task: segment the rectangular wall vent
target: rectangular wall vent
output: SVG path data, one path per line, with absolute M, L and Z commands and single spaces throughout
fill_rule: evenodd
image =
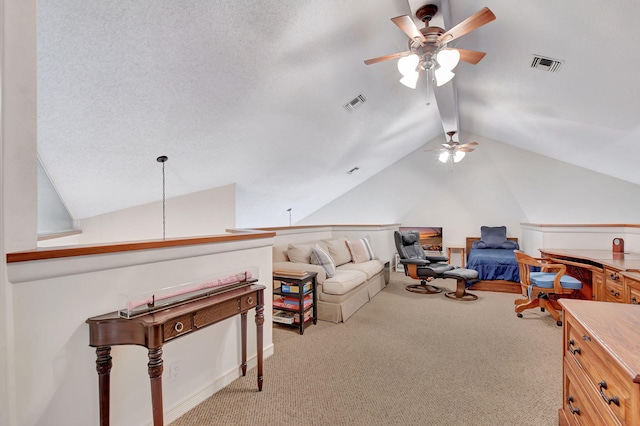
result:
M 537 69 L 550 72 L 558 72 L 560 69 L 564 61 L 550 58 L 537 55 L 534 55 L 532 60 L 531 67 Z
M 361 94 L 359 94 L 359 95 L 344 105 L 344 107 L 348 112 L 352 112 L 353 111 L 359 107 L 365 102 L 366 102 L 366 98 Z

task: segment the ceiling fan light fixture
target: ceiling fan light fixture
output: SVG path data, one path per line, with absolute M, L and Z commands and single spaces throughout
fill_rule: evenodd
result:
M 443 68 L 439 68 L 435 70 L 435 75 L 436 83 L 438 87 L 443 85 L 452 80 L 452 79 L 455 75 L 456 74 L 447 69 Z
M 456 151 L 453 155 L 453 160 L 455 163 L 459 162 L 464 158 L 466 153 L 462 151 Z
M 404 56 L 399 59 L 397 65 L 399 71 L 404 77 L 411 73 L 415 73 L 419 62 L 419 58 L 415 53 L 410 55 Z
M 444 49 L 437 52 L 436 59 L 441 68 L 451 71 L 456 67 L 460 60 L 460 52 L 455 49 Z
M 416 88 L 418 79 L 419 77 L 419 73 L 417 72 L 412 72 L 414 73 L 409 73 L 403 76 L 399 81 L 404 85 L 409 88 L 414 89 Z
M 445 152 L 440 153 L 439 157 L 439 161 L 443 163 L 446 163 L 449 159 L 450 153 L 445 151 Z

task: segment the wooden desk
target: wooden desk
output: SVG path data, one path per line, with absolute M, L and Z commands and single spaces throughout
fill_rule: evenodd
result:
M 184 304 L 156 312 L 129 319 L 122 318 L 115 312 L 86 319 L 89 326 L 90 346 L 95 347 L 97 356 L 96 367 L 99 378 L 100 426 L 109 426 L 110 382 L 110 372 L 112 365 L 110 353 L 112 345 L 139 345 L 148 348 L 148 373 L 150 378 L 153 416 L 153 426 L 163 426 L 162 379 L 163 368 L 162 351 L 163 344 L 177 338 L 236 315 L 241 314 L 242 362 L 242 375 L 246 374 L 247 311 L 256 308 L 255 320 L 257 328 L 257 374 L 258 390 L 262 391 L 263 375 L 263 334 L 264 312 L 264 292 L 265 286 L 248 283 L 242 286 L 188 302 Z
M 610 250 L 580 249 L 539 249 L 542 256 L 550 258 L 567 266 L 567 274 L 571 275 L 583 282 L 583 287 L 580 293 L 581 298 L 589 300 L 595 300 L 615 302 L 625 302 L 625 291 L 621 273 L 627 271 L 640 271 L 640 253 L 628 253 L 620 254 L 614 253 Z

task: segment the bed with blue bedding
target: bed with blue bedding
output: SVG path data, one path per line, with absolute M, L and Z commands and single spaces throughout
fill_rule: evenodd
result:
M 482 237 L 467 237 L 467 261 L 466 268 L 478 271 L 478 280 L 472 284 L 471 289 L 517 293 L 521 293 L 518 265 L 513 251 L 520 248 L 516 237 L 506 237 L 506 227 L 482 227 L 481 229 Z

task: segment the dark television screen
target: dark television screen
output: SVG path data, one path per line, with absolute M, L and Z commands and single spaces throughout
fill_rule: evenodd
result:
M 406 231 L 418 231 L 420 235 L 420 243 L 425 251 L 442 251 L 443 246 L 442 245 L 443 240 L 442 237 L 442 227 L 400 227 L 399 229 L 401 232 Z

